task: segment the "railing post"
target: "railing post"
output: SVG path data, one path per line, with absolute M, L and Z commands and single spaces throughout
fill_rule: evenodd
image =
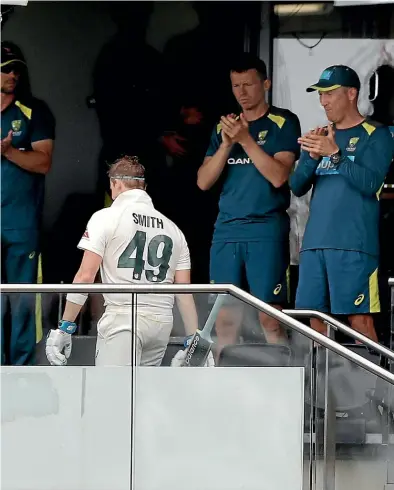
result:
M 310 437 L 309 446 L 310 450 L 309 473 L 309 490 L 317 490 L 317 462 L 319 454 L 318 447 L 318 431 L 317 408 L 317 372 L 316 349 L 312 340 L 310 343 L 309 367 L 310 391 L 310 415 L 309 419 L 310 427 Z
M 335 490 L 335 474 L 336 452 L 336 406 L 335 399 L 332 395 L 332 391 L 330 385 L 329 368 L 330 370 L 330 360 L 334 354 L 327 349 L 324 349 L 325 359 L 325 395 L 324 418 L 324 446 L 323 479 L 323 490 Z M 330 323 L 326 323 L 327 327 L 327 335 L 330 339 L 334 337 Z
M 131 329 L 131 351 L 132 355 L 131 366 L 131 411 L 130 415 L 131 419 L 130 430 L 131 428 L 131 435 L 130 439 L 131 443 L 130 460 L 130 490 L 135 490 L 135 462 L 136 458 L 135 449 L 135 438 L 136 416 L 136 396 L 137 382 L 136 378 L 137 374 L 137 340 L 137 308 L 138 294 L 132 293 L 132 304 L 131 308 L 132 312 Z

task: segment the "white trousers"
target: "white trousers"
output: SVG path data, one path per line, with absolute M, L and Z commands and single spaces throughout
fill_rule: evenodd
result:
M 132 314 L 129 308 L 107 307 L 97 326 L 96 361 L 95 366 L 130 366 L 132 362 Z M 139 311 L 134 317 L 134 337 L 136 360 L 136 365 L 147 366 L 159 366 L 166 351 L 173 325 L 173 314 L 155 314 Z

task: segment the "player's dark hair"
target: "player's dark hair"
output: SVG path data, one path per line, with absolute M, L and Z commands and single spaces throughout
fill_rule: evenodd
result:
M 249 70 L 255 69 L 258 73 L 262 80 L 266 80 L 268 78 L 267 73 L 267 68 L 265 62 L 255 55 L 246 52 L 242 53 L 235 57 L 230 66 L 230 72 L 243 73 Z

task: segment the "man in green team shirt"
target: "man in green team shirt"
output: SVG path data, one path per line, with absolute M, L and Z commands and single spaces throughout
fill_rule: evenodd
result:
M 331 124 L 308 133 L 299 139 L 302 151 L 299 164 L 290 180 L 291 189 L 296 196 L 302 196 L 313 186 L 309 217 L 300 254 L 300 273 L 295 307 L 302 309 L 312 309 L 348 316 L 351 327 L 377 342 L 372 313 L 380 312 L 380 306 L 377 277 L 379 261 L 379 198 L 393 155 L 392 139 L 387 127 L 366 118 L 359 113 L 357 103 L 361 83 L 356 72 L 347 66 L 337 65 L 324 70 L 318 82 L 307 89 L 307 91 L 318 91 L 321 103 Z M 311 326 L 324 334 L 327 328 L 320 320 L 312 319 Z
M 55 120 L 53 114 L 44 102 L 32 96 L 29 89 L 27 67 L 21 52 L 13 43 L 3 41 L 1 47 L 1 256 L 2 264 L 1 277 L 2 283 L 34 283 L 37 279 L 38 262 L 40 253 L 40 234 L 44 192 L 45 176 L 51 168 L 55 130 Z M 7 298 L 3 293 L 1 313 L 1 364 L 28 365 L 34 364 L 36 337 L 35 306 L 35 295 L 14 294 Z M 10 336 L 5 335 L 8 324 L 8 312 L 11 318 Z
M 244 278 L 251 294 L 279 309 L 287 302 L 287 272 L 289 264 L 289 219 L 287 212 L 290 202 L 288 178 L 293 166 L 299 155 L 298 139 L 301 134 L 299 118 L 289 110 L 267 105 L 266 94 L 271 85 L 267 75 L 267 69 L 264 62 L 252 54 L 244 53 L 234 58 L 230 71 L 230 77 L 234 96 L 241 109 L 240 115 L 224 115 L 213 129 L 205 159 L 198 172 L 198 186 L 203 190 L 208 190 L 217 183 L 221 185 L 219 212 L 215 225 L 210 255 L 210 279 L 212 283 L 231 283 L 242 288 Z M 241 320 L 239 314 L 227 308 L 222 310 L 216 323 L 219 346 L 235 343 L 237 338 L 237 328 Z M 267 341 L 271 343 L 285 343 L 287 339 L 285 333 L 277 321 L 266 315 L 260 314 L 260 319 Z

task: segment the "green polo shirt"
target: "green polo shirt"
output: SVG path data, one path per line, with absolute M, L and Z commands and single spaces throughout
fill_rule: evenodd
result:
M 44 175 L 25 170 L 1 156 L 1 223 L 2 229 L 37 229 L 40 225 L 44 193 Z M 46 104 L 34 98 L 22 102 L 17 100 L 13 101 L 1 114 L 1 139 L 6 138 L 10 130 L 12 130 L 12 146 L 22 151 L 32 150 L 32 143 L 55 138 L 55 119 Z

